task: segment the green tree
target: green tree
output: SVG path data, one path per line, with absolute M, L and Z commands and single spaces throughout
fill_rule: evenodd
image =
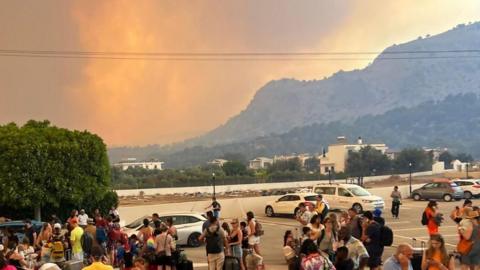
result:
M 405 173 L 409 172 L 411 163 L 411 169 L 413 172 L 424 171 L 428 171 L 432 169 L 432 165 L 433 159 L 431 153 L 426 153 L 423 149 L 413 148 L 408 148 L 401 151 L 395 159 L 394 161 L 396 170 L 401 173 Z
M 0 127 L 0 188 L 2 192 L 0 199 L 0 205 L 14 209 L 25 209 L 29 208 L 35 210 L 35 218 L 40 219 L 41 209 L 60 209 L 66 205 L 80 207 L 101 202 L 109 193 L 111 180 L 110 175 L 110 168 L 105 145 L 100 137 L 85 131 L 71 131 L 53 126 L 47 121 L 40 122 L 31 120 L 21 127 L 14 124 L 8 124 Z
M 305 168 L 307 171 L 318 172 L 320 168 L 320 160 L 316 157 L 311 157 L 305 160 Z
M 446 169 L 451 169 L 451 162 L 456 158 L 448 151 L 443 151 L 439 156 L 439 161 L 443 161 Z
M 471 162 L 473 161 L 473 157 L 469 154 L 464 153 L 460 153 L 456 155 L 456 159 L 460 160 L 462 162 Z
M 382 154 L 381 151 L 369 146 L 361 148 L 358 152 L 350 152 L 347 160 L 347 164 L 346 171 L 348 175 L 355 176 L 368 176 L 374 174 L 385 174 L 391 170 L 391 162 L 386 155 Z
M 247 174 L 247 170 L 246 166 L 242 163 L 238 161 L 228 161 L 223 164 L 222 169 L 227 176 L 232 176 L 245 175 Z
M 302 166 L 301 162 L 299 158 L 296 157 L 294 158 L 283 160 L 279 160 L 275 161 L 272 165 L 268 167 L 268 172 L 271 173 L 280 171 L 300 171 L 302 170 Z

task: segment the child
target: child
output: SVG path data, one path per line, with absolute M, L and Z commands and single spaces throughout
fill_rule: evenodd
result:
M 134 268 L 133 266 L 132 270 L 146 270 L 145 267 L 145 260 L 143 258 L 139 257 L 135 259 L 134 264 Z
M 353 270 L 354 268 L 354 264 L 352 260 L 353 259 L 348 258 L 348 248 L 343 246 L 337 249 L 336 256 L 335 266 L 336 270 Z

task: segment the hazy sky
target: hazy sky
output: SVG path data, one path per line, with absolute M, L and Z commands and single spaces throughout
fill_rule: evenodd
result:
M 480 1 L 419 0 L 385 1 L 354 0 L 294 1 L 270 0 L 266 1 L 180 0 L 133 1 L 125 0 L 92 1 L 4 0 L 0 2 L 0 49 L 129 52 L 294 52 L 317 51 L 380 51 L 391 44 L 405 42 L 427 34 L 436 34 L 449 29 L 460 23 L 480 20 Z M 59 59 L 0 56 L 0 124 L 14 121 L 21 124 L 29 119 L 47 119 L 59 126 L 83 130 L 87 129 L 102 136 L 109 145 L 123 145 L 164 144 L 199 135 L 220 125 L 245 108 L 257 90 L 270 80 L 283 78 L 320 79 L 340 69 L 347 70 L 364 67 L 369 61 L 347 62 L 343 61 L 319 62 L 310 61 L 286 62 L 273 61 L 209 62 L 84 59 Z

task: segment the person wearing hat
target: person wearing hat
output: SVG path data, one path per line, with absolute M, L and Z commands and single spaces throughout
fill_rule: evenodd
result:
M 61 231 L 62 227 L 59 223 L 55 223 L 53 226 L 53 232 L 52 237 L 48 245 L 50 248 L 50 262 L 59 263 L 61 263 L 65 261 L 65 254 L 64 254 L 66 247 L 65 239 L 64 236 Z
M 94 242 L 94 244 L 97 244 L 96 237 L 96 229 L 95 222 L 93 218 L 88 218 L 87 221 L 87 225 L 84 230 L 85 233 L 89 233 L 93 238 Z
M 241 246 L 243 238 L 243 234 L 241 229 L 240 226 L 239 221 L 236 217 L 231 221 L 232 229 L 228 237 L 228 244 L 230 248 L 232 256 L 237 257 L 240 263 L 241 268 L 242 270 L 244 269 L 243 258 L 243 251 Z
M 460 261 L 461 261 L 462 269 L 477 269 L 480 264 L 480 231 L 478 221 L 479 215 L 478 211 L 472 210 L 474 209 L 470 207 L 466 207 L 463 211 L 462 220 L 459 224 L 458 231 L 462 238 L 469 240 L 473 242 L 473 246 L 468 254 L 462 254 Z
M 84 257 L 83 249 L 82 248 L 81 239 L 84 232 L 82 228 L 78 225 L 78 219 L 74 219 L 70 221 L 70 226 L 73 227 L 73 228 L 70 234 L 70 240 L 72 247 L 72 258 L 75 260 L 79 261 L 83 261 Z
M 375 221 L 381 225 L 382 226 L 386 225 L 385 224 L 385 220 L 382 216 L 381 218 L 382 212 L 380 209 L 377 208 L 372 212 L 374 221 Z

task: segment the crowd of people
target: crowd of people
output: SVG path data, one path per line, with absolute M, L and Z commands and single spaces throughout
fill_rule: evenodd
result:
M 408 242 L 398 245 L 394 254 L 382 262 L 382 257 L 385 246 L 389 246 L 393 241 L 393 234 L 387 226 L 380 210 L 366 211 L 360 216 L 353 208 L 338 214 L 325 211 L 324 207 L 328 207 L 320 194 L 317 199 L 317 204 L 299 203 L 296 218 L 300 225 L 295 231 L 289 230 L 285 232 L 283 250 L 289 269 L 331 269 L 344 270 L 361 269 L 408 270 L 412 269 L 433 270 L 454 270 L 457 261 L 461 268 L 467 270 L 480 270 L 480 212 L 478 207 L 473 206 L 471 200 L 465 200 L 462 207 L 457 206 L 450 214 L 450 218 L 457 224 L 459 240 L 454 252 L 447 252 L 445 240 L 439 232 L 439 226 L 445 221 L 436 201 L 429 201 L 422 215 L 421 223 L 426 226 L 429 238 L 425 247 L 413 248 Z M 399 218 L 399 210 L 401 203 L 401 195 L 396 186 L 391 194 L 392 200 L 392 218 Z
M 429 201 L 421 217 L 421 224 L 425 226 L 429 237 L 426 247 L 414 248 L 408 243 L 398 245 L 394 254 L 382 261 L 384 248 L 393 244 L 393 233 L 386 223 L 381 210 L 365 211 L 360 215 L 354 208 L 339 213 L 331 212 L 328 203 L 318 194 L 316 203 L 299 203 L 295 218 L 298 222 L 298 228 L 285 231 L 282 250 L 290 270 L 300 269 L 305 270 L 329 269 L 344 270 L 363 269 L 408 270 L 412 269 L 433 270 L 454 270 L 457 262 L 465 270 L 480 270 L 480 210 L 468 199 L 451 211 L 449 217 L 458 225 L 458 244 L 453 252 L 447 252 L 445 240 L 438 228 L 445 222 L 437 201 Z M 172 219 L 161 220 L 155 212 L 150 219 L 143 219 L 143 225 L 136 234 L 128 236 L 120 227 L 120 217 L 118 211 L 113 207 L 104 217 L 97 208 L 90 217 L 84 210 L 73 210 L 64 223 L 54 215 L 37 231 L 30 220 L 25 220 L 24 237 L 20 240 L 13 231 L 8 230 L 1 233 L 0 256 L 0 270 L 28 269 L 58 270 L 73 262 L 82 262 L 86 270 L 107 270 L 115 268 L 130 270 L 192 269 L 192 264 L 175 244 L 178 239 L 177 230 Z M 265 269 L 260 244 L 264 232 L 262 226 L 251 211 L 247 212 L 244 221 L 234 218 L 228 222 L 220 217 L 221 205 L 214 197 L 212 203 L 205 209 L 207 218 L 202 227 L 203 232 L 198 239 L 205 243 L 205 249 L 209 270 L 239 269 L 244 270 Z M 392 193 L 392 218 L 398 218 L 401 201 L 401 195 L 395 187 Z

